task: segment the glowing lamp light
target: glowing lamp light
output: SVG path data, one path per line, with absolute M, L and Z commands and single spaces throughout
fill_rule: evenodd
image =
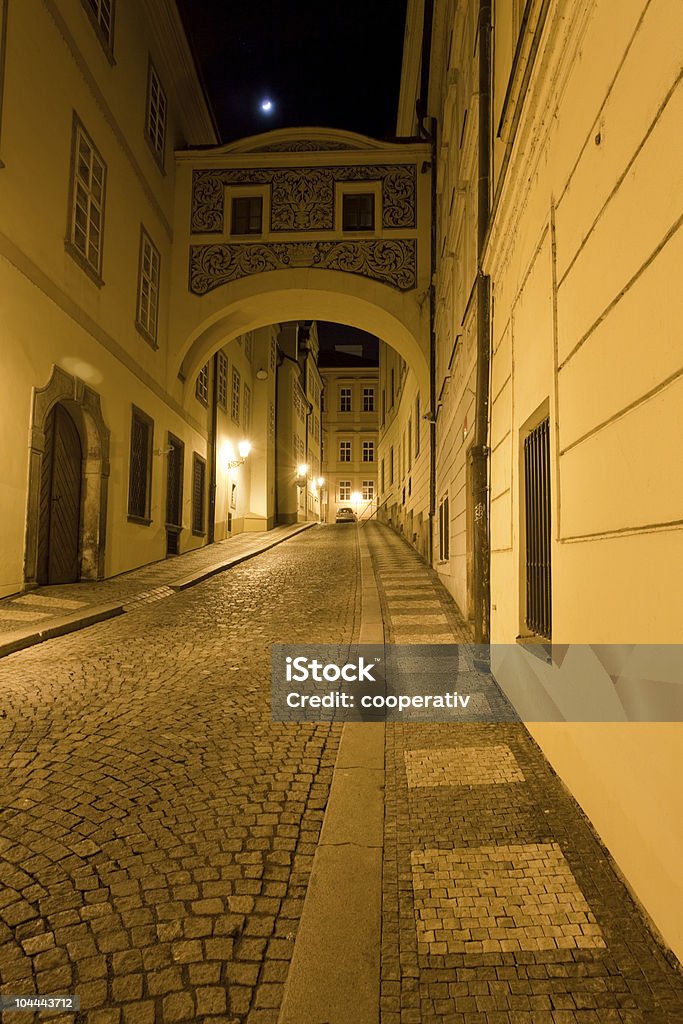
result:
M 241 459 L 246 459 L 249 455 L 251 451 L 251 443 L 245 440 L 238 443 L 238 452 Z
M 320 488 L 322 488 L 325 483 L 325 478 L 321 476 L 317 478 L 317 483 Z
M 351 494 L 350 500 L 352 504 L 359 505 L 362 499 L 361 493 L 356 491 Z
M 274 105 L 273 101 L 269 98 L 264 98 L 260 104 L 260 109 L 263 113 L 268 114 L 272 113 L 274 109 Z
M 222 445 L 219 452 L 218 460 L 221 470 L 225 473 L 234 470 L 243 465 L 251 451 L 251 444 L 246 441 L 239 442 L 237 454 L 231 441 L 225 441 Z
M 308 473 L 308 468 L 309 470 L 308 464 L 299 464 L 297 468 L 297 475 L 300 477 L 306 477 Z

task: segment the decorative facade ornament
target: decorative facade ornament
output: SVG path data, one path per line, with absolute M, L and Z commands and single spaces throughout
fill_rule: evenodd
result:
M 414 164 L 393 164 L 389 165 L 370 165 L 286 168 L 206 169 L 193 171 L 191 233 L 223 233 L 224 227 L 225 187 L 232 185 L 237 186 L 265 184 L 271 187 L 270 232 L 335 230 L 335 182 L 380 181 L 382 194 L 381 220 L 384 228 L 414 228 L 416 224 L 416 168 Z
M 294 140 L 276 143 L 273 143 L 263 146 L 255 148 L 252 152 L 306 152 L 319 151 L 348 150 L 356 148 L 356 146 L 346 143 L 335 141 L 324 142 L 316 140 Z
M 366 240 L 266 243 L 253 243 L 194 245 L 190 247 L 190 291 L 197 295 L 203 295 L 217 287 L 244 277 L 269 271 L 306 267 L 343 271 L 386 283 L 404 292 L 416 287 L 417 239 L 370 239 Z

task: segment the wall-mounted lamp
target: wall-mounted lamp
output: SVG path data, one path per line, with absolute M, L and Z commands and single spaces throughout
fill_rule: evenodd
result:
M 160 448 L 154 450 L 154 456 L 166 456 L 172 451 L 174 446 L 172 445 L 162 449 Z
M 299 464 L 297 467 L 297 477 L 296 482 L 297 486 L 301 487 L 305 487 L 307 483 L 308 472 L 309 468 L 308 464 Z
M 220 458 L 220 464 L 223 471 L 226 472 L 233 470 L 244 464 L 251 451 L 251 443 L 247 441 L 242 441 L 238 443 L 238 457 L 235 457 L 234 449 L 231 442 L 226 442 L 222 448 Z
M 260 381 L 265 381 L 268 377 L 268 371 L 263 368 L 259 368 L 256 372 L 255 377 Z

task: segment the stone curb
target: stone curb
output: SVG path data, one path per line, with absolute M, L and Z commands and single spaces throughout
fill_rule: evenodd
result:
M 344 724 L 329 797 L 287 979 L 278 1024 L 380 1024 L 380 976 L 383 834 L 384 830 L 384 723 L 348 723 Z M 359 643 L 383 643 L 384 635 L 381 611 L 367 539 L 359 534 L 362 596 Z
M 41 628 L 31 627 L 29 631 L 16 631 L 6 635 L 6 639 L 0 644 L 0 658 L 53 638 L 59 637 L 125 613 L 123 604 L 114 603 L 90 607 L 87 611 L 82 611 L 49 620 L 51 622 Z
M 318 525 L 315 521 L 302 524 L 296 529 L 270 542 L 257 550 L 245 553 L 215 564 L 207 568 L 202 569 L 183 577 L 168 585 L 174 592 L 182 591 L 237 565 L 255 556 L 271 549 L 312 527 Z
M 0 644 L 0 658 L 41 643 L 79 630 L 125 613 L 127 601 L 93 606 L 85 610 L 54 618 L 39 628 L 33 625 L 24 631 L 20 630 L 7 634 Z M 296 529 L 258 549 L 232 558 L 181 578 L 174 583 L 168 585 L 170 589 L 179 592 L 195 585 L 219 573 L 256 556 L 290 539 L 300 533 L 318 524 L 312 522 L 303 524 Z M 133 604 L 130 610 L 135 610 L 137 605 Z

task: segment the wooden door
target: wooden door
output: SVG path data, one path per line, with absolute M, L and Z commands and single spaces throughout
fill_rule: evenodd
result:
M 82 452 L 79 434 L 75 424 L 68 412 L 61 404 L 57 404 L 48 417 L 45 432 L 45 449 L 41 482 L 39 555 L 39 582 L 46 584 L 72 583 L 78 580 L 80 575 L 79 552 L 81 513 Z
M 170 433 L 168 437 L 169 443 L 167 471 L 166 530 L 167 542 L 166 555 L 175 555 L 179 554 L 179 537 L 182 526 L 182 503 L 183 487 L 184 447 L 183 442 Z

